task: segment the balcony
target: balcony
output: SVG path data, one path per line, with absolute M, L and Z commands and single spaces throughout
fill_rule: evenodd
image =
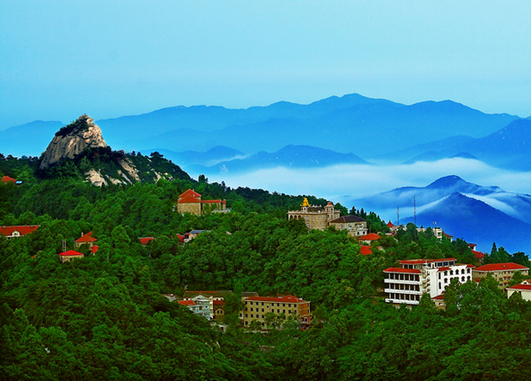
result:
M 421 291 L 419 290 L 408 290 L 392 289 L 388 288 L 390 289 L 385 288 L 384 291 L 386 293 L 397 293 L 402 294 L 417 295 L 421 295 Z
M 391 279 L 385 278 L 383 283 L 400 284 L 419 285 L 422 283 L 418 280 L 405 280 Z
M 387 298 L 386 297 L 385 302 L 395 304 L 402 304 L 415 305 L 419 305 L 419 301 L 413 300 L 407 300 L 397 299 Z

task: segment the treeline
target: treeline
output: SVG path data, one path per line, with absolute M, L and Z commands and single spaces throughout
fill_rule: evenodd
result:
M 22 185 L 0 184 L 0 225 L 39 224 L 41 228 L 26 237 L 8 240 L 0 236 L 0 378 L 8 380 L 33 379 L 200 380 L 269 380 L 488 379 L 525 378 L 531 368 L 531 354 L 528 349 L 531 306 L 516 295 L 508 300 L 493 280 L 451 286 L 446 295 L 447 311 L 436 310 L 430 298 L 423 297 L 418 309 L 395 308 L 383 302 L 383 270 L 403 259 L 455 257 L 461 262 L 474 263 L 475 259 L 466 241 L 437 240 L 430 231 L 418 233 L 412 224 L 394 238 L 386 236 L 372 246 L 373 255 L 361 256 L 358 242 L 341 230 L 308 231 L 302 221 L 287 221 L 286 210 L 298 208 L 303 198 L 244 188 L 232 189 L 222 185 L 183 179 L 125 186 L 112 185 L 99 188 L 73 178 L 45 179 L 31 178 Z M 184 290 L 231 289 L 236 293 L 255 290 L 262 295 L 293 294 L 312 302 L 313 326 L 303 332 L 288 324 L 284 330 L 258 334 L 247 331 L 238 325 L 238 303 L 230 302 L 225 315 L 229 328 L 224 334 L 180 305 L 168 301 L 162 293 L 182 294 Z M 206 198 L 226 199 L 233 212 L 203 216 L 181 215 L 173 210 L 177 196 L 192 187 Z M 99 250 L 93 257 L 87 247 L 80 248 L 86 258 L 60 264 L 57 254 L 62 251 L 62 240 L 72 249 L 74 240 L 89 230 L 98 240 Z M 175 235 L 192 229 L 210 229 L 183 247 Z M 144 247 L 137 239 L 142 236 L 155 236 L 154 242 Z M 310 203 L 324 205 L 327 201 L 309 196 Z

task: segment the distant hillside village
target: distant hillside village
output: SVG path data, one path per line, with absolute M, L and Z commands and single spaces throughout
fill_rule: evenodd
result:
M 525 278 L 529 273 L 529 268 L 515 263 L 499 263 L 482 265 L 485 254 L 476 250 L 476 244 L 468 244 L 477 264 L 457 263 L 455 258 L 399 260 L 400 267 L 389 267 L 383 270 L 384 276 L 384 287 L 383 291 L 385 301 L 394 305 L 417 306 L 423 294 L 428 294 L 438 308 L 445 308 L 444 297 L 446 288 L 453 282 L 464 283 L 471 281 L 478 282 L 489 275 L 498 282 L 499 288 L 507 291 L 507 298 L 518 292 L 524 300 L 531 300 L 531 279 L 526 279 L 515 285 L 509 286 L 514 277 Z M 358 242 L 360 254 L 365 256 L 373 254 L 373 250 L 386 250 L 379 244 L 382 237 L 394 237 L 399 231 L 407 229 L 404 225 L 396 226 L 390 220 L 386 226 L 389 230 L 384 233 L 369 232 L 368 222 L 357 215 L 340 216 L 339 212 L 330 201 L 324 206 L 310 205 L 308 199 L 304 198 L 299 210 L 289 210 L 286 217 L 290 221 L 303 221 L 309 230 L 324 230 L 330 228 L 343 231 Z M 239 294 L 241 305 L 239 316 L 242 326 L 257 330 L 265 330 L 274 327 L 280 328 L 288 321 L 296 323 L 303 331 L 311 325 L 310 302 L 293 295 L 283 295 L 261 296 L 251 290 Z M 163 294 L 169 301 L 174 301 L 187 308 L 192 312 L 208 320 L 224 329 L 223 319 L 225 315 L 226 298 L 234 293 L 229 290 L 201 290 L 199 291 L 186 291 L 183 295 Z M 225 200 L 206 200 L 192 188 L 179 195 L 175 203 L 174 211 L 181 214 L 190 214 L 201 217 L 213 213 L 230 213 Z M 89 231 L 70 244 L 63 242 L 63 251 L 58 254 L 60 262 L 69 262 L 89 254 L 96 255 L 99 248 L 97 239 Z M 0 226 L 0 235 L 8 239 L 20 238 L 38 231 L 39 225 L 22 225 L 20 226 Z M 181 234 L 174 234 L 182 246 L 208 230 L 192 230 Z M 453 241 L 453 236 L 446 233 L 438 226 L 429 230 L 437 239 Z M 156 237 L 139 237 L 138 242 L 145 246 L 152 244 Z M 16 183 L 14 179 L 3 177 L 3 183 Z M 427 232 L 426 228 L 416 228 L 416 232 Z M 66 246 L 72 246 L 71 250 L 66 250 Z

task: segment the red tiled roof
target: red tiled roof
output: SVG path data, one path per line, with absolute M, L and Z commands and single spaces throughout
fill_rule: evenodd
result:
M 225 305 L 225 302 L 222 300 L 213 300 L 213 305 Z
M 220 203 L 221 205 L 222 201 L 220 200 L 203 200 L 200 202 L 205 203 Z
M 261 301 L 274 302 L 293 303 L 297 303 L 306 302 L 306 301 L 302 299 L 292 295 L 286 295 L 288 296 L 275 297 L 271 297 L 259 296 L 247 298 L 244 300 L 249 301 Z
M 146 245 L 150 243 L 150 242 L 154 240 L 154 237 L 142 237 L 138 239 L 141 241 L 139 242 L 143 245 Z
M 17 180 L 8 176 L 3 176 L 2 179 L 3 182 L 6 183 L 11 182 L 15 183 L 16 181 Z
M 475 266 L 471 264 L 467 264 L 467 268 L 474 268 Z
M 447 266 L 443 267 L 442 267 L 437 270 L 439 271 L 446 271 L 450 270 L 450 267 L 445 267 Z
M 0 234 L 7 236 L 12 236 L 13 232 L 17 231 L 19 232 L 21 236 L 32 233 L 38 229 L 40 225 L 24 225 L 22 226 L 1 226 L 0 229 Z
M 58 255 L 65 256 L 84 256 L 84 254 L 73 250 L 68 250 L 70 251 L 63 252 Z
M 187 195 L 183 197 L 178 199 L 178 203 L 201 203 L 200 197 L 199 199 L 189 195 Z
M 196 303 L 192 300 L 181 300 L 183 301 L 178 301 L 179 304 L 184 305 L 196 305 Z
M 513 290 L 531 291 L 531 287 L 530 280 L 526 280 L 519 284 L 509 287 L 507 288 Z M 526 284 L 521 284 L 525 282 Z
M 363 245 L 365 246 L 360 246 L 360 253 L 363 255 L 368 255 L 372 254 L 372 251 L 370 246 Z
M 421 270 L 417 269 L 409 269 L 401 268 L 391 267 L 384 270 L 383 269 L 384 274 L 385 272 L 396 273 L 403 273 L 420 274 L 421 272 Z
M 453 238 L 453 236 L 448 234 L 444 232 L 443 231 L 443 235 L 449 238 Z
M 75 242 L 80 243 L 84 243 L 95 242 L 98 240 L 92 237 L 92 232 L 89 232 L 85 234 L 80 238 L 75 241 Z
M 484 258 L 485 256 L 485 254 L 481 252 L 473 250 L 472 251 L 472 252 L 474 255 L 476 259 Z
M 390 220 L 387 224 L 388 227 L 391 228 L 395 226 Z
M 191 196 L 196 198 L 200 198 L 202 197 L 201 194 L 197 193 L 196 191 L 192 189 L 188 189 L 180 195 L 179 194 L 179 198 L 187 196 Z
M 446 258 L 442 259 L 422 259 L 402 260 L 398 262 L 401 264 L 420 264 L 438 262 L 442 262 L 447 261 L 445 262 L 452 261 L 456 261 L 456 259 L 454 258 Z
M 377 240 L 381 238 L 380 235 L 379 235 L 375 233 L 369 233 L 369 234 L 359 237 L 359 240 Z
M 91 247 L 91 251 L 93 255 L 94 254 L 99 250 L 99 246 L 97 245 L 95 245 Z
M 530 269 L 526 267 L 515 263 L 510 262 L 508 263 L 503 263 L 489 264 L 481 266 L 476 268 L 475 271 L 484 272 L 494 271 L 513 270 L 528 270 Z

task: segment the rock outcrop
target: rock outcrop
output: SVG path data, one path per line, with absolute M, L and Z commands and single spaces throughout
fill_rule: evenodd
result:
M 73 159 L 77 155 L 87 148 L 108 147 L 104 139 L 103 139 L 101 130 L 88 115 L 84 114 L 71 124 L 60 129 L 55 135 L 45 152 L 39 169 L 45 169 L 65 158 Z

